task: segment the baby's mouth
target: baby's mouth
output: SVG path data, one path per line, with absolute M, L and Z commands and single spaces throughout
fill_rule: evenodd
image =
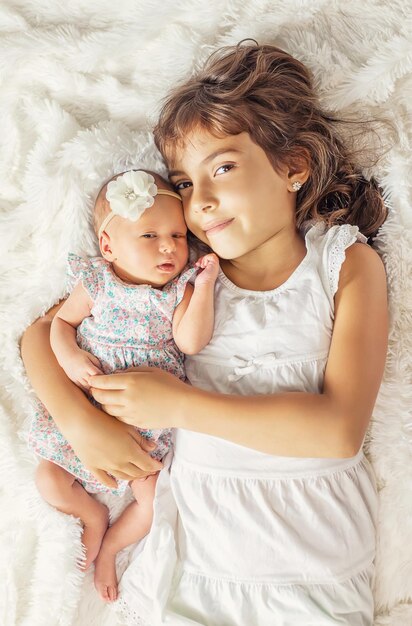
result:
M 174 271 L 175 267 L 175 264 L 172 262 L 167 262 L 157 265 L 157 269 L 162 272 L 170 273 Z

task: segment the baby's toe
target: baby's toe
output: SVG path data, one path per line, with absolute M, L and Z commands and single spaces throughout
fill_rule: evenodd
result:
M 117 598 L 117 587 L 111 586 L 110 587 L 109 585 L 108 590 L 109 601 L 114 602 Z
M 107 585 L 103 584 L 96 584 L 95 582 L 95 588 L 102 600 L 108 602 L 110 601 L 109 594 L 109 589 Z

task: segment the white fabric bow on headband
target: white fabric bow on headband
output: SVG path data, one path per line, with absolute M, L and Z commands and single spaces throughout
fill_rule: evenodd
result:
M 114 180 L 109 182 L 107 186 L 106 197 L 110 205 L 111 211 L 102 222 L 98 234 L 99 238 L 106 227 L 111 220 L 116 215 L 134 222 L 140 218 L 146 209 L 154 205 L 154 199 L 156 195 L 167 195 L 182 200 L 178 193 L 165 189 L 159 189 L 156 184 L 153 176 L 144 171 L 138 170 L 130 170 L 119 176 Z

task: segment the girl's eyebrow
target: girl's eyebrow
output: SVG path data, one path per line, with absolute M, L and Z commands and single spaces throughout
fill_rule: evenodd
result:
M 206 157 L 201 162 L 201 166 L 208 163 L 218 156 L 221 156 L 222 154 L 231 153 L 241 154 L 243 152 L 236 148 L 226 147 L 212 153 Z M 168 175 L 170 179 L 171 178 L 178 175 L 184 175 L 185 172 L 178 170 L 171 170 Z

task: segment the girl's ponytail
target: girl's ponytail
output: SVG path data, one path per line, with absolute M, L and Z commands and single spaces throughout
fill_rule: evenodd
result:
M 323 220 L 329 226 L 346 223 L 357 225 L 362 233 L 368 237 L 373 237 L 387 217 L 387 211 L 379 185 L 374 178 L 367 179 L 362 173 L 360 167 L 356 165 L 357 155 L 351 152 L 340 137 L 338 130 L 345 122 L 322 114 L 315 131 L 308 130 L 301 135 L 300 148 L 305 154 L 309 155 L 311 175 L 298 194 L 296 210 L 298 228 L 308 219 Z M 346 122 L 352 126 L 354 122 Z

